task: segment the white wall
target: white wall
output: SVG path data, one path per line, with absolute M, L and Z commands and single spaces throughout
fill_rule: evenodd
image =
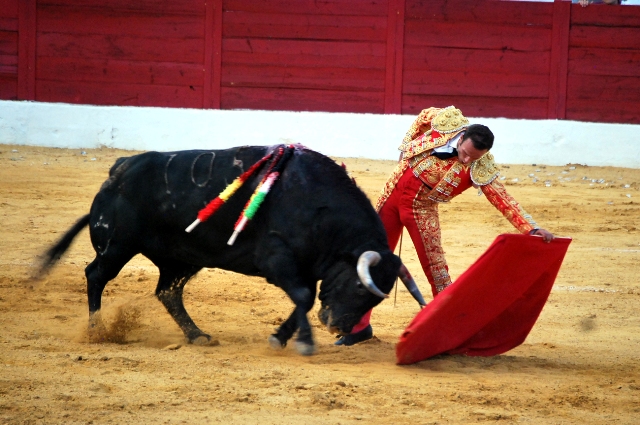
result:
M 0 101 L 0 144 L 12 144 L 67 148 L 93 148 L 101 146 L 135 150 L 217 149 L 241 145 L 270 145 L 282 143 L 298 143 L 328 155 L 346 157 L 362 157 L 374 159 L 398 159 L 397 147 L 415 117 L 408 115 L 386 115 L 308 112 L 234 111 L 138 107 L 106 107 L 18 101 Z M 562 165 L 570 163 L 598 166 L 640 167 L 640 125 L 591 123 L 551 120 L 521 120 L 468 117 L 471 123 L 481 123 L 490 127 L 496 136 L 493 152 L 498 163 Z

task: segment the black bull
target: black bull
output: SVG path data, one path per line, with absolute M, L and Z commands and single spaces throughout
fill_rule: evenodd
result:
M 182 330 L 190 343 L 204 344 L 211 338 L 197 327 L 183 306 L 183 289 L 188 280 L 204 267 L 224 269 L 247 275 L 265 277 L 267 281 L 283 289 L 295 305 L 293 312 L 268 340 L 273 348 L 282 348 L 298 329 L 297 350 L 307 356 L 316 351 L 307 314 L 314 304 L 319 280 L 320 320 L 332 332 L 348 334 L 365 313 L 382 301 L 390 291 L 399 275 L 420 303 L 424 304 L 415 285 L 398 257 L 390 251 L 382 223 L 366 196 L 334 161 L 316 152 L 302 148 L 288 148 L 289 158 L 279 177 L 254 217 L 231 245 L 227 244 L 237 219 L 266 170 L 268 163 L 246 181 L 211 218 L 188 233 L 184 230 L 208 202 L 220 194 L 231 182 L 272 150 L 266 147 L 240 147 L 217 151 L 150 152 L 117 160 L 94 200 L 89 214 L 83 217 L 45 254 L 40 276 L 55 264 L 81 230 L 88 225 L 96 257 L 86 268 L 90 326 L 96 326 L 104 288 L 136 254 L 142 253 L 160 269 L 156 295 Z

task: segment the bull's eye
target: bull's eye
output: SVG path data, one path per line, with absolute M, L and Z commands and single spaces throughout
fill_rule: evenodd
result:
M 364 287 L 364 286 L 360 280 L 357 280 L 356 283 L 357 288 L 360 289 Z

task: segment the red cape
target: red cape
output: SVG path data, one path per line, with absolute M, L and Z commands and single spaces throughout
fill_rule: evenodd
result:
M 397 364 L 411 364 L 439 354 L 463 354 L 471 356 L 490 356 L 503 353 L 521 344 L 532 328 L 546 302 L 571 240 L 570 238 L 557 238 L 549 243 L 544 243 L 541 237 L 511 234 L 504 234 L 499 236 L 481 257 L 451 285 L 420 311 L 401 336 L 396 348 Z

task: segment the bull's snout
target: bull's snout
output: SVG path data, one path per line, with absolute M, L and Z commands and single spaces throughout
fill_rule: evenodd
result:
M 349 334 L 353 326 L 347 326 L 339 320 L 332 316 L 331 310 L 325 306 L 318 313 L 318 317 L 321 323 L 326 326 L 329 333 L 333 334 L 337 334 L 344 335 Z
M 328 307 L 323 307 L 318 313 L 318 317 L 322 324 L 326 326 L 329 333 L 334 334 L 336 333 L 343 334 L 337 326 L 332 322 L 331 316 L 331 312 Z
M 324 306 L 319 310 L 318 314 L 318 318 L 322 324 L 329 327 L 330 319 L 331 314 L 329 308 L 325 306 Z

